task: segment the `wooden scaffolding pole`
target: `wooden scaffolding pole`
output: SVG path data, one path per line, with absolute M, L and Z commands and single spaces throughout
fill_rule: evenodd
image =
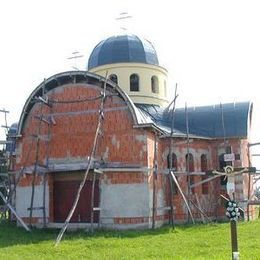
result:
M 158 171 L 157 173 L 158 168 L 157 161 L 157 134 L 155 131 L 154 136 L 154 152 L 153 169 L 153 177 L 152 182 L 153 180 L 153 200 L 152 217 L 152 227 L 154 230 L 155 226 L 156 210 L 156 183 L 157 177 Z
M 193 224 L 195 223 L 194 220 L 192 212 L 188 202 L 185 195 L 184 194 L 176 178 L 176 177 L 172 171 L 171 173 L 172 177 L 176 185 L 179 190 L 184 201 L 186 206 L 191 218 Z
M 17 214 L 15 210 L 10 204 L 3 194 L 2 194 L 0 190 L 0 196 L 4 202 L 5 204 L 11 211 L 16 217 L 17 219 L 26 230 L 27 231 L 31 231 L 29 227 L 25 224 L 21 217 Z
M 106 74 L 106 79 L 104 83 L 104 86 L 101 97 L 100 108 L 99 112 L 98 121 L 94 137 L 93 145 L 91 153 L 89 157 L 88 156 L 87 168 L 84 175 L 83 179 L 81 182 L 76 195 L 74 202 L 70 211 L 61 230 L 60 231 L 56 239 L 55 246 L 58 246 L 63 236 L 63 235 L 66 230 L 73 215 L 77 206 L 78 202 L 79 201 L 81 192 L 86 182 L 91 165 L 96 152 L 98 138 L 100 134 L 100 131 L 104 117 L 104 104 L 106 97 L 106 91 L 107 77 L 108 71 Z
M 34 202 L 35 188 L 36 177 L 37 173 L 37 169 L 39 161 L 39 155 L 40 137 L 42 120 L 39 120 L 37 130 L 36 137 L 36 145 L 35 160 L 34 167 L 32 175 L 33 177 L 32 182 L 32 186 L 31 199 L 30 206 L 29 211 L 30 209 L 29 218 L 29 222 L 30 228 L 32 225 L 32 219 Z M 43 105 L 41 102 L 40 107 L 40 117 L 42 117 Z
M 96 174 L 94 170 L 93 172 L 93 179 L 92 183 L 91 198 L 91 233 L 95 232 L 94 231 L 94 226 L 93 228 L 94 220 L 94 198 L 95 190 Z
M 172 102 L 173 103 L 173 107 L 171 113 L 171 130 L 169 146 L 169 172 L 168 177 L 170 185 L 170 220 L 172 227 L 175 227 L 174 218 L 174 212 L 173 197 L 174 191 L 173 184 L 173 180 L 171 174 L 170 174 L 173 169 L 173 165 L 172 161 L 173 157 L 172 158 L 173 148 L 173 136 L 175 124 L 175 111 L 177 96 L 178 98 L 177 91 L 177 84 L 176 82 L 174 98 Z
M 190 146 L 189 129 L 189 121 L 187 107 L 187 103 L 185 103 L 185 115 L 186 131 L 186 135 L 187 141 L 186 145 L 187 151 L 186 170 L 187 174 L 188 192 L 188 197 L 190 200 L 191 191 L 191 187 L 190 170 L 190 163 L 191 159 L 190 150 Z M 188 224 L 190 221 L 190 216 L 192 216 L 192 214 L 188 215 Z M 190 208 L 189 199 L 188 201 L 188 208 Z M 192 218 L 192 220 L 194 224 L 194 220 Z

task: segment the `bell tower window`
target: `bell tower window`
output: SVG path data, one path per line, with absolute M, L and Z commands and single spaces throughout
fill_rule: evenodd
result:
M 159 93 L 159 87 L 158 78 L 156 76 L 152 76 L 151 79 L 151 87 L 152 93 Z
M 135 92 L 139 91 L 139 76 L 137 74 L 134 74 L 130 75 L 130 91 L 137 91 Z

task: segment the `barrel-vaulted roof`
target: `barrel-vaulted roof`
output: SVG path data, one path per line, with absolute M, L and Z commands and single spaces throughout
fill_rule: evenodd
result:
M 220 138 L 225 137 L 229 138 L 238 137 L 243 138 L 248 136 L 251 123 L 253 105 L 249 102 L 240 102 L 236 103 L 230 103 L 207 106 L 201 106 L 188 108 L 186 113 L 184 108 L 180 108 L 176 109 L 172 117 L 172 110 L 166 109 L 152 105 L 141 104 L 135 105 L 148 117 L 152 118 L 156 125 L 166 128 L 171 128 L 172 122 L 172 118 L 174 118 L 174 131 L 179 132 L 186 133 L 186 116 L 188 120 L 189 133 L 196 136 L 214 138 Z

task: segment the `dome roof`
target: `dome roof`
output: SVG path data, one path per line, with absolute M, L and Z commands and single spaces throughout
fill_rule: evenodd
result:
M 89 58 L 88 63 L 88 69 L 107 64 L 119 63 L 124 62 L 133 62 L 150 64 L 155 65 L 159 65 L 159 64 L 156 52 L 152 44 L 148 41 L 144 39 L 140 38 L 135 35 L 119 35 L 117 36 L 113 36 L 106 39 L 97 44 L 97 45 L 93 50 Z

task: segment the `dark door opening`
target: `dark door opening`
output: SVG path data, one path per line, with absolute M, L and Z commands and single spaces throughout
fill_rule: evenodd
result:
M 53 199 L 54 199 L 53 203 L 54 209 L 54 222 L 65 222 L 66 219 L 71 209 L 77 193 L 81 181 L 75 180 L 58 180 L 54 182 Z M 91 180 L 87 180 L 81 192 L 80 198 L 78 204 L 72 217 L 70 222 L 77 223 L 85 223 L 91 221 L 91 200 L 92 182 Z M 99 201 L 99 188 L 98 181 L 95 182 L 94 197 L 94 207 L 98 207 Z M 99 219 L 99 212 L 94 212 L 94 223 L 98 223 Z

